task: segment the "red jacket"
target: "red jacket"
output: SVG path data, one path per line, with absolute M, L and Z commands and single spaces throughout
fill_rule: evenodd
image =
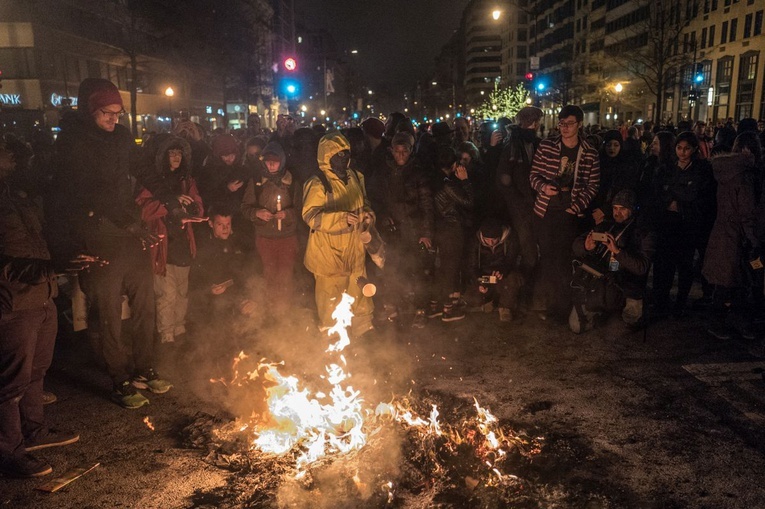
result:
M 167 227 L 164 219 L 168 212 L 165 206 L 143 187 L 136 199 L 137 204 L 141 207 L 141 218 L 151 233 L 157 235 L 163 235 L 165 240 L 151 248 L 152 263 L 154 274 L 165 276 L 166 272 L 168 243 L 167 238 Z M 182 180 L 182 193 L 191 197 L 197 205 L 200 217 L 204 212 L 202 200 L 197 189 L 196 183 L 192 177 L 188 177 Z M 184 227 L 188 239 L 192 258 L 196 257 L 196 246 L 193 229 L 189 223 Z
M 579 142 L 579 149 L 571 194 L 571 209 L 578 215 L 583 214 L 598 191 L 600 179 L 599 155 L 597 150 L 580 137 Z M 540 217 L 544 217 L 551 198 L 541 191 L 544 185 L 553 183 L 553 179 L 558 175 L 560 168 L 561 137 L 543 139 L 535 153 L 529 178 L 531 186 L 537 193 L 534 208 L 534 213 Z

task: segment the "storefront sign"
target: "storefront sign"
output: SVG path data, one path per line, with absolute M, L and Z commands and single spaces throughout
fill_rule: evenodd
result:
M 50 97 L 51 106 L 58 107 L 66 105 L 64 101 L 68 99 L 68 100 L 72 102 L 68 106 L 77 106 L 77 97 L 69 97 L 61 96 L 53 92 Z
M 0 94 L 0 103 L 7 106 L 11 105 L 12 106 L 20 106 L 22 103 L 21 94 Z

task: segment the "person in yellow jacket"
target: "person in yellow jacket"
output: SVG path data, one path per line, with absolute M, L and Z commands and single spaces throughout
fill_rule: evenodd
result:
M 366 194 L 363 175 L 349 168 L 351 158 L 349 141 L 339 133 L 329 133 L 320 140 L 317 158 L 321 174 L 311 178 L 304 184 L 302 216 L 310 229 L 304 262 L 306 268 L 314 274 L 316 282 L 315 295 L 321 331 L 335 325 L 331 316 L 343 293 L 347 293 L 355 299 L 352 309 L 354 315 L 351 332 L 358 337 L 372 328 L 373 301 L 363 295 L 357 281 L 359 277 L 365 277 L 365 248 L 360 237 L 360 229 L 365 219 L 373 216 Z

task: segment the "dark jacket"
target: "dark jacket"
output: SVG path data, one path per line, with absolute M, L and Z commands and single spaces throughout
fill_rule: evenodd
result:
M 532 129 L 524 129 L 517 126 L 511 126 L 509 140 L 504 147 L 498 163 L 496 185 L 505 198 L 507 204 L 514 209 L 522 208 L 530 213 L 533 207 L 536 193 L 532 188 L 529 179 L 534 155 L 541 140 Z
M 13 188 L 6 183 L 0 181 L 0 315 L 14 311 L 38 308 L 57 295 L 57 284 L 48 249 L 42 231 L 42 214 L 34 202 L 23 192 Z
M 594 228 L 595 232 L 610 232 L 617 239 L 616 243 L 620 250 L 619 254 L 615 255 L 615 259 L 620 264 L 616 276 L 616 281 L 623 290 L 626 297 L 636 299 L 642 299 L 652 261 L 656 247 L 656 237 L 654 233 L 646 228 L 639 225 L 636 219 L 631 219 L 625 226 L 609 221 L 605 221 Z M 584 246 L 588 231 L 575 239 L 572 247 L 575 257 L 581 260 L 604 273 L 609 272 L 610 253 L 602 243 L 597 243 L 594 251 L 587 251 Z
M 472 218 L 471 212 L 474 204 L 473 184 L 468 180 L 461 181 L 453 175 L 443 177 L 439 183 L 438 189 L 434 195 L 434 200 L 436 213 L 436 222 L 445 223 L 466 227 L 470 226 Z
M 175 197 L 162 180 L 160 176 L 141 156 L 130 132 L 126 127 L 118 124 L 113 132 L 106 132 L 96 126 L 90 119 L 78 115 L 71 118 L 58 136 L 55 147 L 57 164 L 57 172 L 55 179 L 57 192 L 51 205 L 55 220 L 56 240 L 53 250 L 61 253 L 61 258 L 69 259 L 75 255 L 86 251 L 86 239 L 93 235 L 120 236 L 132 235 L 125 229 L 133 225 L 140 224 L 140 215 L 138 207 L 134 200 L 135 181 L 149 190 L 160 202 L 173 209 L 179 206 Z
M 472 242 L 468 255 L 467 265 L 469 273 L 473 278 L 470 282 L 472 283 L 477 278 L 486 275 L 490 275 L 495 271 L 499 272 L 504 276 L 509 274 L 517 257 L 517 253 L 512 250 L 510 239 L 510 229 L 504 226 L 502 235 L 498 244 L 492 247 L 488 246 L 485 242 L 480 230 L 476 234 Z
M 370 176 L 368 193 L 372 207 L 377 216 L 377 222 L 382 230 L 392 220 L 397 230 L 408 240 L 426 237 L 432 239 L 434 234 L 434 205 L 432 189 L 425 173 L 415 158 L 411 156 L 407 164 L 401 167 L 397 167 L 392 157 L 388 158 L 385 169 L 377 172 Z
M 296 235 L 297 229 L 301 188 L 294 183 L 292 174 L 286 170 L 286 156 L 283 150 L 277 143 L 271 142 L 264 149 L 263 153 L 274 153 L 280 156 L 281 163 L 280 170 L 276 176 L 270 177 L 267 170 L 263 168 L 263 175 L 250 179 L 247 183 L 241 206 L 242 215 L 254 223 L 256 235 L 260 237 L 275 238 L 282 238 Z M 287 215 L 281 222 L 281 231 L 278 227 L 278 220 L 263 221 L 255 215 L 259 209 L 266 209 L 275 214 L 279 208 Z
M 241 161 L 235 161 L 233 165 L 228 166 L 218 157 L 211 155 L 207 160 L 197 181 L 198 187 L 204 203 L 209 207 L 214 204 L 225 204 L 232 210 L 238 211 L 240 207 L 245 191 L 247 182 L 254 177 L 252 166 L 242 166 Z M 244 183 L 240 188 L 233 192 L 228 188 L 228 184 L 239 180 Z
M 732 153 L 715 157 L 711 161 L 715 179 L 717 183 L 717 217 L 710 235 L 702 272 L 710 283 L 728 288 L 744 287 L 747 283 L 745 264 L 759 249 L 759 242 L 755 235 L 757 204 L 755 196 L 755 166 L 753 158 L 749 155 L 741 153 Z
M 661 216 L 673 213 L 667 210 L 673 201 L 677 203 L 677 210 L 689 239 L 695 242 L 702 237 L 706 237 L 714 221 L 716 206 L 715 190 L 716 186 L 713 176 L 710 163 L 706 160 L 696 159 L 684 171 L 675 166 L 668 168 L 662 167 L 662 171 L 655 180 L 654 205 L 658 209 L 659 224 L 661 224 Z
M 592 210 L 601 209 L 608 218 L 611 212 L 611 203 L 615 195 L 621 190 L 628 189 L 637 192 L 640 180 L 640 173 L 639 168 L 635 161 L 623 153 L 613 158 L 608 157 L 603 153 L 601 153 L 600 162 L 600 186 L 598 192 L 592 202 L 591 206 Z

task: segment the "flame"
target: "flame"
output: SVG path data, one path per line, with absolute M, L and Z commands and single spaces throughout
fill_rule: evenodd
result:
M 366 435 L 362 429 L 364 423 L 360 393 L 348 385 L 342 385 L 352 377 L 345 369 L 346 361 L 344 355 L 338 355 L 338 362 L 331 362 L 325 368 L 326 374 L 324 378 L 330 386 L 329 391 L 312 393 L 300 384 L 298 377 L 281 375 L 276 364 L 259 363 L 257 372 L 263 372 L 263 378 L 268 382 L 266 392 L 268 411 L 267 421 L 256 427 L 253 445 L 263 451 L 281 455 L 298 446 L 300 451 L 296 461 L 297 477 L 303 476 L 308 465 L 329 454 L 349 452 L 363 447 L 366 442 Z M 344 293 L 332 316 L 337 322 L 329 331 L 329 336 L 337 334 L 339 338 L 335 343 L 329 345 L 326 352 L 332 354 L 339 354 L 351 343 L 347 330 L 352 320 L 351 304 L 355 301 L 352 297 Z M 237 368 L 244 353 L 234 362 L 235 380 L 240 377 Z M 248 374 L 249 380 L 259 376 Z
M 152 431 L 155 431 L 155 427 L 154 426 L 151 422 L 149 416 L 145 416 L 143 419 L 143 423 Z

